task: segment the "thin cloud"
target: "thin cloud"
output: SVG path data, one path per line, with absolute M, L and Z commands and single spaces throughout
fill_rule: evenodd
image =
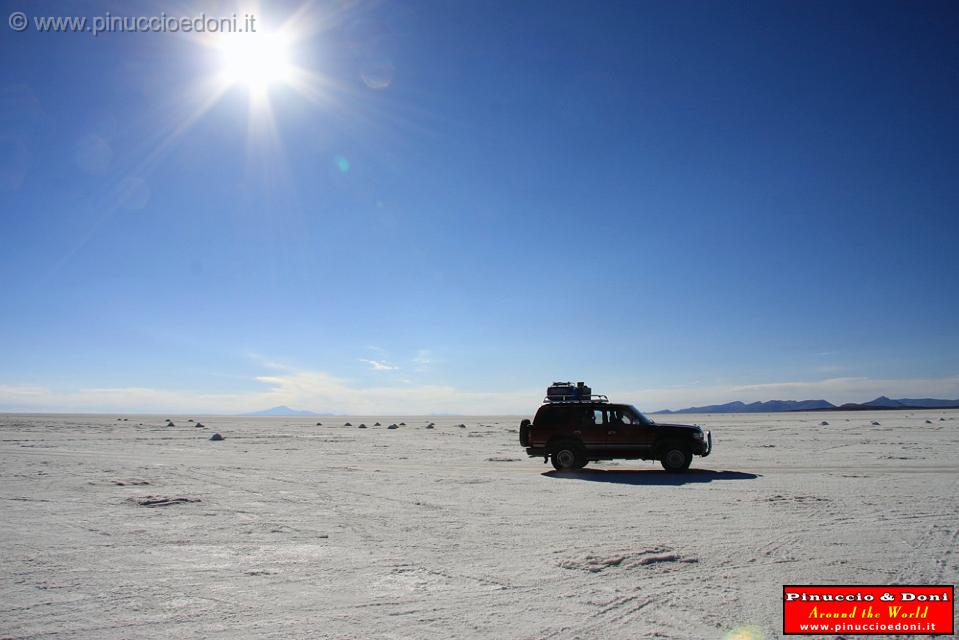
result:
M 425 349 L 421 349 L 417 353 L 415 357 L 413 357 L 411 361 L 414 367 L 414 371 L 419 372 L 424 372 L 429 371 L 434 361 L 431 352 Z
M 0 385 L 0 409 L 10 411 L 187 414 L 238 414 L 280 405 L 303 407 L 316 411 L 368 415 L 408 415 L 438 413 L 463 414 L 528 414 L 534 410 L 542 396 L 540 388 L 506 392 L 465 392 L 448 385 L 437 385 L 359 386 L 323 372 L 300 371 L 291 373 L 279 373 L 255 377 L 262 390 L 232 394 L 208 394 L 186 391 L 137 387 L 85 388 L 74 390 L 62 390 L 31 386 Z
M 360 358 L 359 361 L 369 364 L 373 370 L 378 371 L 391 371 L 398 370 L 399 367 L 385 361 L 380 361 Z
M 261 366 L 272 370 L 289 371 L 294 370 L 291 366 L 271 359 L 254 352 L 248 352 L 246 356 Z
M 838 365 L 823 365 L 815 368 L 816 372 L 825 374 L 832 373 L 837 373 L 843 370 L 845 367 Z

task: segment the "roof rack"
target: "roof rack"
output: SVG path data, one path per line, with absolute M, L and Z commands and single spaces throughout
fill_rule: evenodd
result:
M 545 403 L 554 404 L 560 403 L 567 404 L 597 403 L 609 403 L 608 396 L 601 394 L 592 394 L 587 396 L 571 395 L 555 396 L 551 398 L 548 395 L 544 400 Z

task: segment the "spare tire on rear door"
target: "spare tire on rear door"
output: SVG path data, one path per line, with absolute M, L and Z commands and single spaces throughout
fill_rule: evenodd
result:
M 520 425 L 519 436 L 520 444 L 525 447 L 529 447 L 529 433 L 531 425 L 531 421 L 527 419 L 522 420 Z

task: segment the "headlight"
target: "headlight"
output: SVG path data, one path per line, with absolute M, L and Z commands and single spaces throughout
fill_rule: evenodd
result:
M 693 433 L 693 437 L 694 439 L 703 440 L 705 436 L 704 432 L 702 428 L 698 428 L 698 430 Z

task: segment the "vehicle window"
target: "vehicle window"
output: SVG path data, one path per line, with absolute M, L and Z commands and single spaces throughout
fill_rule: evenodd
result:
M 581 427 L 589 428 L 595 425 L 595 421 L 594 413 L 589 408 L 583 407 L 577 407 L 574 414 L 576 423 Z
M 647 416 L 643 414 L 634 406 L 627 407 L 633 418 L 633 423 L 637 424 L 654 425 L 655 423 L 652 419 Z
M 617 409 L 610 412 L 613 413 L 612 422 L 629 425 L 632 424 L 636 424 L 638 421 L 629 411 L 621 409 Z
M 554 427 L 558 422 L 558 415 L 556 411 L 548 410 L 543 410 L 535 417 L 534 423 L 541 427 Z
M 593 420 L 594 424 L 598 425 L 602 425 L 604 422 L 604 411 L 600 409 L 596 409 L 592 411 L 593 416 Z

